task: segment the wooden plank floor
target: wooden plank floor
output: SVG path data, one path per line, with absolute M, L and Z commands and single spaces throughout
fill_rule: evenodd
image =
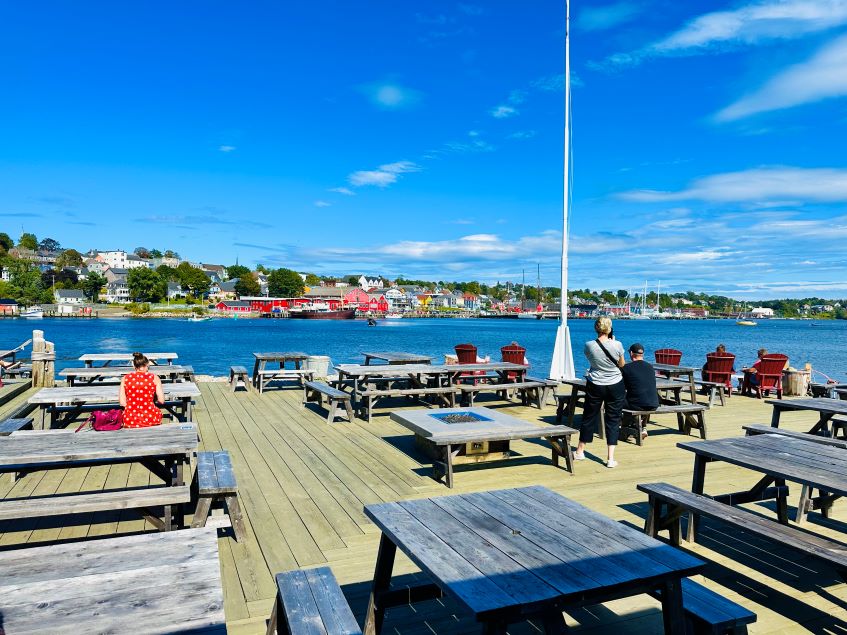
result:
M 550 466 L 550 450 L 544 442 L 517 442 L 512 445 L 521 458 L 492 467 L 457 471 L 453 492 L 428 478 L 429 462 L 415 450 L 411 434 L 388 419 L 389 408 L 378 410 L 372 422 L 325 424 L 325 412 L 300 407 L 300 391 L 293 389 L 230 393 L 227 383 L 204 383 L 195 413 L 206 449 L 227 449 L 231 455 L 246 518 L 247 538 L 242 544 L 225 535 L 219 542 L 229 632 L 239 634 L 263 633 L 274 593 L 272 573 L 294 568 L 330 564 L 361 623 L 377 551 L 378 533 L 362 513 L 362 505 L 375 502 L 542 484 L 615 519 L 641 528 L 646 510 L 645 497 L 634 488 L 638 482 L 663 481 L 690 488 L 693 455 L 674 446 L 681 439 L 673 416 L 660 416 L 643 448 L 624 442 L 618 450 L 619 467 L 609 471 L 601 462 L 606 449 L 600 440 L 589 447 L 591 459 L 577 464 L 575 476 Z M 847 633 L 847 587 L 833 571 L 789 551 L 714 523 L 705 522 L 700 544 L 688 548 L 710 563 L 700 582 L 755 611 L 760 620 L 749 629 L 753 633 Z M 0 524 L 0 547 L 150 530 L 150 526 L 129 512 Z M 28 475 L 11 486 L 8 477 L 0 479 L 0 496 L 21 496 L 97 489 L 145 483 L 150 477 L 141 469 L 116 466 Z M 567 621 L 578 630 L 593 633 L 650 633 L 661 632 L 659 605 L 647 597 L 637 597 L 573 613 Z M 480 628 L 446 599 L 389 611 L 385 633 L 404 635 L 431 633 L 478 633 Z M 770 407 L 754 399 L 737 396 L 706 413 L 711 438 L 740 435 L 743 423 L 770 421 Z M 707 473 L 706 492 L 716 493 L 745 488 L 759 477 L 732 466 L 712 465 Z M 808 529 L 847 541 L 847 503 L 836 503 L 831 520 L 811 513 Z M 484 394 L 478 405 L 496 407 L 541 425 L 553 421 L 553 407 L 541 411 L 509 404 Z M 811 426 L 812 414 L 790 413 L 783 416 L 784 426 L 804 431 Z M 396 568 L 403 576 L 400 581 L 415 581 L 421 576 L 407 559 L 399 557 Z M 510 634 L 540 632 L 536 626 L 528 623 L 511 627 Z M 747 508 L 773 516 L 770 504 L 754 504 Z M 791 502 L 796 503 L 800 488 L 792 487 Z M 404 401 L 394 401 L 392 407 L 415 407 Z

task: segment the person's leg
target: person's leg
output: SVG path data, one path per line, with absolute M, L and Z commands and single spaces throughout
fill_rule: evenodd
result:
M 615 463 L 614 455 L 619 435 L 623 407 L 626 402 L 626 392 L 623 380 L 616 384 L 605 387 L 605 418 L 607 449 L 607 463 L 614 467 Z
M 597 386 L 588 381 L 586 387 L 585 404 L 582 418 L 580 424 L 580 430 L 579 441 L 576 452 L 577 457 L 583 456 L 585 445 L 593 440 L 596 424 L 603 402 L 603 394 L 602 387 Z

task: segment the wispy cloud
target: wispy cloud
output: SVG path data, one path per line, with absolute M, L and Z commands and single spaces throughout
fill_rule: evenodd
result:
M 621 199 L 640 202 L 656 202 L 690 200 L 699 200 L 717 202 L 752 202 L 785 199 L 815 202 L 847 201 L 847 169 L 829 168 L 805 168 L 773 166 L 707 176 L 694 181 L 686 188 L 678 191 L 632 190 L 618 194 Z
M 842 36 L 825 46 L 807 61 L 788 67 L 773 77 L 759 88 L 718 112 L 715 116 L 716 121 L 732 121 L 760 113 L 784 109 L 828 99 L 847 95 L 847 36 Z
M 218 148 L 219 151 L 225 153 L 230 153 L 237 149 L 236 148 L 236 147 L 232 145 L 220 145 Z
M 336 187 L 334 188 L 330 188 L 328 191 L 340 194 L 347 196 L 354 196 L 355 192 L 350 189 L 346 187 Z
M 521 140 L 533 138 L 537 135 L 537 131 L 533 130 L 526 130 L 524 131 L 517 131 L 508 135 L 508 138 L 513 139 L 521 139 Z
M 491 110 L 490 113 L 494 118 L 501 119 L 509 118 L 519 114 L 519 111 L 515 108 L 511 106 L 507 105 L 499 105 Z
M 447 142 L 443 147 L 445 149 L 438 151 L 432 151 L 428 154 L 432 155 L 432 152 L 441 153 L 447 152 L 458 153 L 481 152 L 491 152 L 497 149 L 482 137 L 482 133 L 475 130 L 468 131 L 468 140 Z
M 374 170 L 357 171 L 352 173 L 348 176 L 348 182 L 355 187 L 374 186 L 384 188 L 396 182 L 401 174 L 421 171 L 420 166 L 410 161 L 400 161 L 382 165 L 378 169 Z
M 135 221 L 141 223 L 169 225 L 193 229 L 211 225 L 216 226 L 247 226 L 257 228 L 269 228 L 273 226 L 263 222 L 244 220 L 235 217 L 225 218 L 213 214 L 203 215 L 190 215 L 175 214 L 171 215 L 152 215 L 136 218 Z
M 634 2 L 619 2 L 609 5 L 592 7 L 588 7 L 581 10 L 576 21 L 576 25 L 580 30 L 593 31 L 603 30 L 615 27 L 630 21 L 642 11 L 645 7 Z
M 314 206 L 320 208 L 324 208 L 329 207 L 332 205 L 330 202 L 323 200 L 318 200 L 314 202 Z
M 0 217 L 13 218 L 39 218 L 45 215 L 40 213 L 34 212 L 0 212 Z
M 419 103 L 422 97 L 421 92 L 394 81 L 382 81 L 361 86 L 360 89 L 372 103 L 377 107 L 384 110 L 399 110 L 413 107 Z
M 754 45 L 779 40 L 793 39 L 847 24 L 847 0 L 758 0 L 728 11 L 717 11 L 704 14 L 690 21 L 677 31 L 637 51 L 612 55 L 605 62 L 614 65 L 636 64 L 646 58 L 670 55 L 695 55 L 710 52 L 719 52 L 729 48 Z

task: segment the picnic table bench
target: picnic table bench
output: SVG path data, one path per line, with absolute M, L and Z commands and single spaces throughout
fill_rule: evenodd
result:
M 200 452 L 197 456 L 197 467 L 195 475 L 198 495 L 198 499 L 191 527 L 206 527 L 213 503 L 224 503 L 227 512 L 226 517 L 233 530 L 236 541 L 244 541 L 246 534 L 238 496 L 238 489 L 229 454 L 226 450 Z
M 35 498 L 8 498 L 0 500 L 0 520 L 7 520 L 125 509 L 138 509 L 157 528 L 168 531 L 182 524 L 182 504 L 190 501 L 190 488 L 184 484 L 183 472 L 198 444 L 196 427 L 191 423 L 177 426 L 118 430 L 107 433 L 27 434 L 18 433 L 0 438 L 0 473 L 25 474 L 48 470 L 132 463 L 140 464 L 162 481 L 163 485 L 48 496 Z M 164 506 L 163 518 L 149 509 Z
M 767 424 L 747 424 L 742 426 L 748 436 L 760 434 L 776 434 L 782 436 L 786 436 L 840 448 L 847 449 L 847 440 L 800 432 L 779 428 L 774 428 Z
M 32 429 L 33 425 L 33 418 L 29 417 L 20 417 L 18 418 L 8 418 L 0 422 L 0 437 L 9 435 L 20 430 L 27 429 Z
M 77 383 L 89 385 L 99 381 L 120 379 L 136 370 L 130 366 L 106 366 L 88 367 L 65 368 L 58 373 L 60 377 L 65 378 L 69 386 L 73 387 Z M 149 372 L 157 376 L 163 381 L 176 381 L 180 379 L 187 381 L 194 381 L 194 370 L 192 366 L 166 364 L 148 367 Z
M 229 370 L 229 381 L 232 392 L 235 392 L 240 382 L 243 386 L 248 392 L 251 381 L 247 368 L 239 365 L 232 365 Z
M 432 360 L 432 356 L 423 355 L 411 353 L 394 351 L 379 351 L 377 352 L 367 352 L 363 353 L 365 360 L 365 365 L 371 365 L 371 361 L 376 360 L 383 361 L 390 365 L 421 364 L 429 364 Z
M 546 404 L 553 389 L 558 385 L 557 381 L 528 377 L 524 377 L 522 381 L 507 382 L 502 381 L 487 383 L 475 383 L 458 385 L 463 397 L 463 403 L 472 406 L 476 394 L 482 392 L 494 392 L 501 393 L 505 399 L 508 395 L 516 391 L 519 395 L 523 405 L 527 405 L 531 402 L 540 410 Z
M 289 571 L 276 575 L 277 594 L 268 625 L 267 635 L 361 635 L 362 632 L 336 579 L 329 567 L 319 567 L 310 569 Z
M 637 445 L 642 445 L 644 440 L 643 435 L 652 415 L 661 414 L 676 414 L 679 431 L 685 434 L 690 434 L 692 429 L 698 429 L 702 439 L 707 439 L 705 416 L 706 406 L 698 404 L 671 404 L 669 405 L 660 405 L 656 410 L 639 410 L 624 408 L 623 412 L 624 416 L 621 425 L 621 435 L 624 439 L 629 435 L 634 435 Z
M 771 425 L 775 428 L 779 427 L 780 419 L 783 412 L 792 410 L 818 412 L 819 420 L 808 430 L 809 434 L 822 434 L 828 436 L 832 435 L 830 425 L 836 415 L 847 415 L 847 401 L 827 398 L 803 398 L 788 400 L 768 400 L 764 402 L 773 406 Z
M 46 427 L 45 418 L 49 413 L 50 421 L 49 428 L 64 427 L 74 421 L 82 413 L 119 407 L 119 386 L 102 384 L 82 387 L 66 387 L 42 388 L 27 401 L 42 409 L 42 429 Z M 194 398 L 200 396 L 201 392 L 194 383 L 190 382 L 163 384 L 165 403 L 157 404 L 181 422 L 188 421 L 191 417 L 191 408 Z
M 333 423 L 335 419 L 339 404 L 344 408 L 349 422 L 353 422 L 354 416 L 351 404 L 352 396 L 348 393 L 333 387 L 323 382 L 309 381 L 304 384 L 303 402 L 303 406 L 316 399 L 318 404 L 322 407 L 324 396 L 328 401 L 328 410 L 327 423 Z
M 694 374 L 700 369 L 692 367 L 682 366 L 678 366 L 669 364 L 655 363 L 653 366 L 657 373 L 671 379 L 685 377 L 685 381 L 689 387 L 690 397 L 691 404 L 697 403 L 696 394 L 696 386 Z
M 483 624 L 484 633 L 505 633 L 508 625 L 536 618 L 548 634 L 566 631 L 562 610 L 648 593 L 660 592 L 665 633 L 685 633 L 684 603 L 681 580 L 702 571 L 703 561 L 572 501 L 541 486 L 530 487 L 369 505 L 364 510 L 382 532 L 364 633 L 380 634 L 385 613 L 390 608 L 449 594 L 463 610 Z M 432 579 L 432 583 L 394 590 L 390 589 L 393 565 L 398 548 Z
M 313 371 L 302 368 L 302 364 L 309 356 L 305 352 L 291 351 L 282 352 L 254 352 L 254 364 L 252 378 L 253 385 L 262 393 L 271 382 L 278 381 L 296 380 L 301 385 L 306 381 L 315 380 Z M 279 364 L 277 369 L 268 368 L 268 364 Z M 286 363 L 291 363 L 293 367 L 286 367 Z
M 86 367 L 92 367 L 95 362 L 101 362 L 103 366 L 110 366 L 112 362 L 119 362 L 123 364 L 128 364 L 132 362 L 133 358 L 132 353 L 93 353 L 89 354 L 84 354 L 77 359 L 84 362 Z M 152 353 L 144 353 L 152 365 L 156 365 L 160 362 L 165 362 L 168 364 L 172 364 L 174 360 L 178 358 L 178 354 L 171 352 L 156 352 Z
M 165 534 L 144 534 L 0 551 L 0 612 L 3 632 L 7 635 L 32 635 L 44 633 L 143 633 L 153 635 L 179 633 L 226 633 L 217 536 L 213 529 L 189 529 Z

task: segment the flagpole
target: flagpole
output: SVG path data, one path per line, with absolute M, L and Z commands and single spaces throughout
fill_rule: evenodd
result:
M 573 357 L 567 318 L 568 312 L 568 257 L 569 217 L 571 182 L 570 175 L 571 167 L 570 163 L 571 143 L 570 123 L 571 103 L 569 20 L 569 0 L 566 0 L 565 59 L 565 92 L 564 115 L 564 173 L 561 281 L 560 322 L 557 331 L 550 373 L 550 378 L 557 380 L 573 379 L 575 375 Z

